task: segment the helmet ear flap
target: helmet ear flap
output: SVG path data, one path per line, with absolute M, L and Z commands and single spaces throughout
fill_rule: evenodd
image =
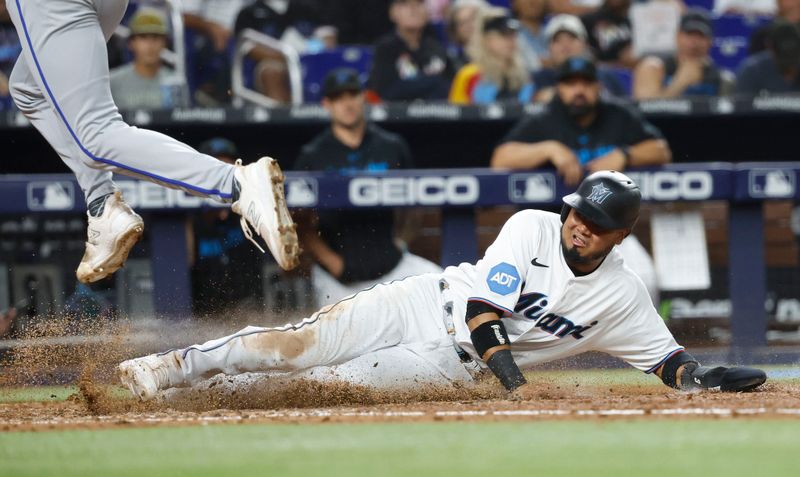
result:
M 568 205 L 563 203 L 560 216 L 562 224 L 563 223 L 565 223 L 571 209 L 572 208 Z

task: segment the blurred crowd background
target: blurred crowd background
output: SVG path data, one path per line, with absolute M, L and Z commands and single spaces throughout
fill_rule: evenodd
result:
M 333 68 L 345 66 L 358 70 L 371 102 L 433 100 L 463 104 L 502 101 L 545 101 L 551 97 L 556 68 L 569 56 L 584 55 L 597 61 L 604 95 L 641 99 L 729 95 L 754 95 L 800 91 L 800 0 L 288 0 L 132 0 L 121 27 L 108 46 L 112 90 L 120 109 L 161 109 L 179 106 L 219 106 L 242 100 L 269 105 L 320 101 L 323 76 Z M 4 7 L 0 14 L 0 108 L 12 109 L 7 78 L 21 47 Z

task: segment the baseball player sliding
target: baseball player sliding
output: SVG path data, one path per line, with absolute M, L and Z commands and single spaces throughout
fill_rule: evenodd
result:
M 525 209 L 510 218 L 480 261 L 447 268 L 443 273 L 421 275 L 368 288 L 323 309 L 297 324 L 274 328 L 248 327 L 232 335 L 186 348 L 126 361 L 117 367 L 122 382 L 140 399 L 151 399 L 160 390 L 194 383 L 218 373 L 289 372 L 292 377 L 322 380 L 338 380 L 381 388 L 391 388 L 472 380 L 487 367 L 507 389 L 523 397 L 535 394 L 520 370 L 536 364 L 589 351 L 601 351 L 620 358 L 646 373 L 656 373 L 666 385 L 683 390 L 720 388 L 724 392 L 750 390 L 766 382 L 765 372 L 750 368 L 704 367 L 677 343 L 654 308 L 643 283 L 624 263 L 615 248 L 630 232 L 638 216 L 641 196 L 638 186 L 621 172 L 603 171 L 588 176 L 574 193 L 564 197 L 561 214 Z
M 198 152 L 186 145 L 162 134 L 129 126 L 123 121 L 110 92 L 106 42 L 118 25 L 127 7 L 127 0 L 5 0 L 24 50 L 10 76 L 11 94 L 17 106 L 47 140 L 74 173 L 85 195 L 88 211 L 88 237 L 85 253 L 77 270 L 77 278 L 86 284 L 107 277 L 123 265 L 131 249 L 143 234 L 143 221 L 123 200 L 112 179 L 112 172 L 128 175 L 232 204 L 232 210 L 243 216 L 242 226 L 246 236 L 258 246 L 253 237 L 249 225 L 264 239 L 280 266 L 288 270 L 297 264 L 299 252 L 296 233 L 283 196 L 283 176 L 275 159 L 265 158 L 247 166 L 226 164 Z

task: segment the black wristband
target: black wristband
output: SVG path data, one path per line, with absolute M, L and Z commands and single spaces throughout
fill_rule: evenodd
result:
M 486 363 L 489 368 L 507 390 L 512 391 L 523 385 L 527 382 L 513 358 L 510 350 L 499 350 L 494 353 Z
M 508 335 L 501 320 L 492 320 L 483 323 L 472 330 L 470 336 L 472 342 L 479 357 L 483 358 L 484 354 L 489 350 L 495 347 L 509 344 L 510 342 Z
M 497 308 L 487 303 L 480 301 L 468 301 L 466 311 L 465 317 L 465 321 L 468 322 L 473 318 L 482 314 L 491 312 L 496 314 L 501 318 L 504 314 L 503 310 Z

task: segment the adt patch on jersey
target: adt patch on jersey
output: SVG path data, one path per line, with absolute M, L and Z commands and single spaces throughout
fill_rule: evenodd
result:
M 509 263 L 503 262 L 493 267 L 490 271 L 487 278 L 487 284 L 492 292 L 505 296 L 515 291 L 519 287 L 520 278 L 516 268 Z

